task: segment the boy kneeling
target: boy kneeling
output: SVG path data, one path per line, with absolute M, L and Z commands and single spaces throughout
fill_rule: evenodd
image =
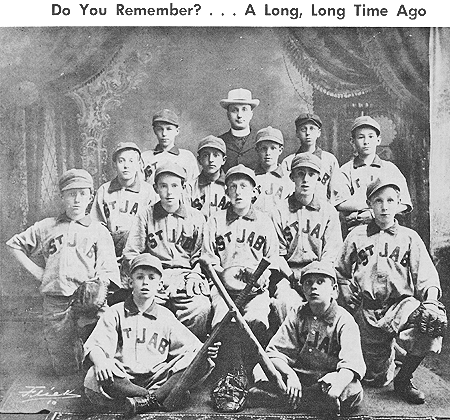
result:
M 367 368 L 367 373 L 364 382 L 373 386 L 386 386 L 393 380 L 395 368 L 393 342 L 395 337 L 407 352 L 401 368 L 394 380 L 394 389 L 400 397 L 410 403 L 421 404 L 425 401 L 424 394 L 411 383 L 413 373 L 427 354 L 431 352 L 439 353 L 447 323 L 445 308 L 438 300 L 441 294 L 439 277 L 426 248 L 418 234 L 411 229 L 399 225 L 395 218 L 400 202 L 401 187 L 399 181 L 385 178 L 378 178 L 367 186 L 367 202 L 374 214 L 374 219 L 369 224 L 355 227 L 347 237 L 336 267 L 341 298 L 344 304 L 354 309 L 354 315 L 361 331 L 362 348 Z
M 85 344 L 85 354 L 93 363 L 86 376 L 84 383 L 87 397 L 93 402 L 104 406 L 110 400 L 122 400 L 128 413 L 133 414 L 151 411 L 164 410 L 164 401 L 184 370 L 190 363 L 201 346 L 201 342 L 182 324 L 178 321 L 169 309 L 155 303 L 155 295 L 162 284 L 163 269 L 160 261 L 155 257 L 145 253 L 134 258 L 130 267 L 132 294 L 127 300 L 108 308 Z M 219 342 L 209 348 L 208 355 L 209 366 L 205 366 L 203 376 L 207 374 L 214 365 L 213 359 L 217 356 Z
M 301 285 L 307 304 L 289 313 L 287 317 L 265 350 L 276 368 L 281 374 L 287 389 L 286 400 L 293 409 L 300 408 L 306 400 L 302 399 L 303 387 L 306 387 L 304 394 L 313 400 L 315 404 L 327 411 L 348 413 L 359 405 L 363 397 L 363 392 L 360 381 L 366 372 L 360 344 L 359 329 L 352 316 L 343 308 L 337 305 L 335 298 L 337 290 L 335 270 L 329 263 L 315 261 L 305 267 L 301 277 Z M 277 389 L 275 384 L 267 381 L 258 381 L 255 387 L 250 390 L 250 404 L 259 400 L 270 401 Z

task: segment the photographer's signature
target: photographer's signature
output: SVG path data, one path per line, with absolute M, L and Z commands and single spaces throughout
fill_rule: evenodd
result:
M 73 390 L 68 389 L 62 392 L 57 390 L 53 387 L 49 388 L 45 386 L 25 386 L 25 390 L 17 392 L 22 396 L 22 402 L 26 402 L 40 400 L 51 400 L 55 401 L 64 399 L 73 398 L 81 398 L 81 395 L 73 392 L 76 390 L 72 389 Z

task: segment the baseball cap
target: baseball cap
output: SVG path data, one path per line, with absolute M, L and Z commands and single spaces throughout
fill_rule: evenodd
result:
M 351 134 L 357 128 L 363 126 L 368 126 L 374 128 L 377 133 L 377 135 L 380 135 L 381 129 L 380 124 L 370 116 L 360 116 L 355 119 L 352 125 L 351 130 Z
M 175 175 L 179 177 L 184 180 L 186 179 L 186 170 L 176 163 L 174 162 L 168 161 L 163 163 L 162 163 L 156 167 L 155 176 L 155 183 L 157 178 L 157 177 L 163 173 L 170 173 Z
M 220 151 L 225 155 L 226 155 L 226 146 L 224 141 L 220 138 L 216 137 L 212 135 L 209 135 L 201 140 L 198 145 L 198 154 L 202 149 L 207 148 L 207 147 L 216 149 Z
M 310 168 L 320 173 L 321 171 L 321 161 L 319 157 L 311 153 L 306 152 L 300 153 L 295 155 L 292 161 L 291 167 L 291 171 L 295 169 L 295 168 L 306 167 Z
M 163 109 L 155 114 L 152 118 L 152 124 L 154 127 L 157 122 L 163 122 L 174 125 L 178 127 L 179 125 L 179 120 L 177 115 L 172 111 L 168 109 Z
M 229 90 L 227 99 L 220 100 L 220 104 L 223 108 L 227 109 L 230 104 L 249 104 L 251 107 L 253 109 L 259 105 L 260 101 L 252 98 L 252 94 L 250 90 L 241 88 Z
M 59 180 L 59 188 L 61 192 L 71 189 L 78 188 L 93 188 L 93 181 L 92 177 L 86 170 L 82 169 L 70 169 L 62 174 Z
M 368 184 L 366 192 L 366 196 L 369 200 L 371 196 L 381 189 L 385 187 L 389 186 L 400 192 L 400 188 L 397 182 L 390 177 L 389 179 L 385 177 L 380 177 L 375 179 L 375 180 Z
M 300 126 L 309 122 L 313 123 L 314 124 L 320 129 L 322 126 L 322 122 L 320 118 L 320 117 L 315 114 L 309 113 L 303 113 L 299 115 L 295 121 L 295 124 L 296 128 L 300 127 Z
M 266 141 L 271 141 L 276 143 L 280 145 L 284 145 L 284 141 L 282 133 L 279 129 L 274 128 L 270 126 L 267 127 L 259 130 L 256 135 L 256 140 L 255 145 L 259 142 Z
M 139 147 L 133 142 L 119 142 L 116 147 L 112 155 L 112 161 L 115 162 L 118 154 L 122 151 L 125 150 L 134 150 L 138 152 L 140 157 L 141 155 L 141 151 Z
M 314 261 L 303 268 L 300 283 L 303 283 L 305 277 L 310 274 L 318 274 L 325 275 L 333 279 L 333 283 L 337 283 L 336 273 L 334 267 L 330 264 L 326 262 Z
M 235 166 L 230 168 L 227 172 L 225 176 L 225 183 L 226 183 L 228 179 L 232 176 L 237 174 L 246 176 L 250 179 L 254 186 L 256 186 L 256 179 L 255 174 L 253 170 L 247 167 L 242 164 L 239 164 Z
M 147 253 L 142 253 L 144 254 L 140 254 L 134 258 L 131 262 L 130 267 L 130 273 L 132 273 L 135 269 L 139 267 L 146 266 L 154 268 L 162 275 L 163 275 L 163 270 L 161 262 L 158 258 Z

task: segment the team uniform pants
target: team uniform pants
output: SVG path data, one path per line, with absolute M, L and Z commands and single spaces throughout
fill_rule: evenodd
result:
M 439 353 L 442 346 L 442 337 L 433 338 L 419 332 L 416 327 L 408 321 L 410 315 L 421 303 L 413 297 L 408 297 L 393 305 L 386 311 L 367 309 L 362 308 L 354 315 L 360 329 L 362 349 L 367 369 L 367 373 L 363 381 L 373 386 L 384 386 L 390 383 L 394 378 L 395 364 L 394 337 L 409 355 L 423 357 L 430 352 Z
M 177 269 L 166 269 L 162 278 L 163 282 L 163 290 L 157 293 L 156 298 L 157 303 L 161 304 L 167 307 L 174 313 L 178 320 L 182 323 L 193 333 L 202 340 L 206 337 L 209 319 L 211 311 L 211 304 L 210 297 L 202 294 L 191 296 L 186 295 L 186 284 L 184 280 L 186 275 L 193 271 L 186 269 Z
M 277 327 L 281 325 L 289 312 L 297 309 L 305 304 L 305 302 L 299 294 L 295 290 L 291 288 L 289 281 L 285 278 L 283 278 L 274 286 L 274 291 L 271 298 L 271 306 L 274 314 Z
M 71 297 L 63 296 L 58 296 L 44 295 L 43 308 L 44 332 L 44 336 L 53 367 L 55 371 L 58 375 L 69 375 L 75 373 L 80 370 L 83 358 L 83 343 L 92 331 L 98 318 L 85 318 L 75 317 L 69 303 Z

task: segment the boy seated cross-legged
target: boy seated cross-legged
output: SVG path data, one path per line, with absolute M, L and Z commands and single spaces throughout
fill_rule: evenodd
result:
M 360 381 L 365 373 L 365 366 L 361 349 L 358 327 L 351 314 L 336 303 L 337 289 L 335 268 L 327 262 L 314 261 L 304 268 L 301 278 L 301 285 L 307 304 L 290 312 L 284 322 L 268 344 L 266 351 L 274 366 L 281 374 L 286 386 L 286 394 L 281 394 L 275 383 L 269 382 L 260 371 L 258 380 L 250 390 L 249 401 L 251 406 L 266 405 L 290 406 L 293 410 L 303 409 L 307 403 L 313 402 L 315 407 L 327 412 L 347 414 L 355 409 L 362 402 L 363 392 Z
M 107 309 L 84 346 L 85 354 L 93 364 L 87 373 L 84 384 L 86 395 L 96 405 L 106 405 L 113 400 L 122 403 L 126 412 L 130 414 L 165 410 L 164 401 L 184 370 L 190 363 L 201 346 L 201 342 L 184 326 L 180 323 L 168 309 L 157 304 L 155 297 L 162 286 L 163 269 L 159 259 L 148 254 L 142 254 L 133 259 L 130 268 L 132 294 L 124 302 L 118 303 Z M 216 357 L 220 343 L 216 343 L 208 348 L 208 359 L 198 377 L 195 385 L 206 376 L 214 365 L 212 360 Z

